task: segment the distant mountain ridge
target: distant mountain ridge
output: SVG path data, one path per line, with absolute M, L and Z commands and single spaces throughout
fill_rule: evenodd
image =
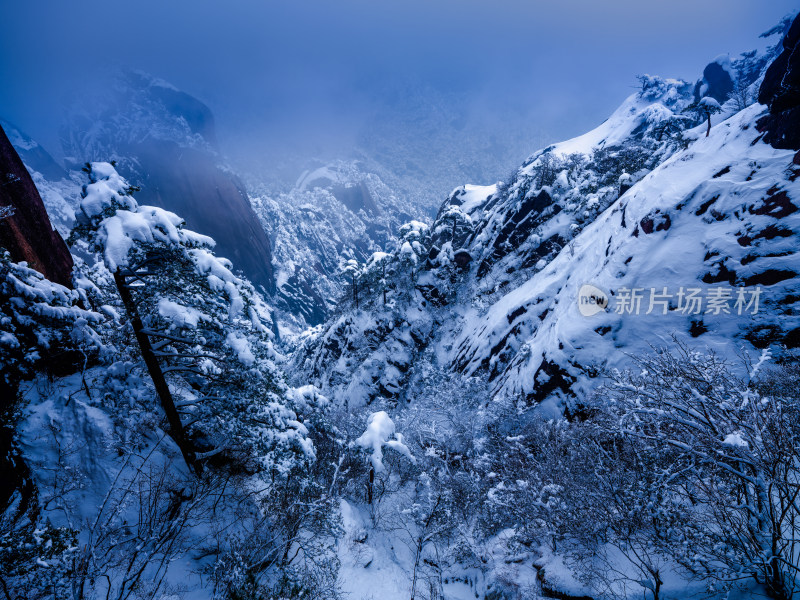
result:
M 143 202 L 168 209 L 184 216 L 189 227 L 212 236 L 216 241 L 219 254 L 227 257 L 257 285 L 261 286 L 269 293 L 274 293 L 275 285 L 270 244 L 251 206 L 243 185 L 237 176 L 224 165 L 218 152 L 213 114 L 204 103 L 166 83 L 141 72 L 122 72 L 113 77 L 103 92 L 91 102 L 83 99 L 76 103 L 61 132 L 63 151 L 75 168 L 84 162 L 116 160 L 121 173 L 131 182 L 141 188 L 139 195 Z
M 800 347 L 799 262 L 795 240 L 800 232 L 798 168 L 794 151 L 777 149 L 764 142 L 760 124 L 768 110 L 755 102 L 768 64 L 780 64 L 780 46 L 763 54 L 747 53 L 727 64 L 741 94 L 728 94 L 708 138 L 696 92 L 706 84 L 644 76 L 640 88 L 607 121 L 586 135 L 537 151 L 503 185 L 458 187 L 443 204 L 430 229 L 410 230 L 391 252 L 391 258 L 368 261 L 362 271 L 358 306 L 346 297 L 333 319 L 305 338 L 295 358 L 298 373 L 312 378 L 329 396 L 351 403 L 414 400 L 405 396 L 428 367 L 488 379 L 492 397 L 527 407 L 542 406 L 556 414 L 577 410 L 574 399 L 588 396 L 602 370 L 627 365 L 627 355 L 649 351 L 651 345 L 670 344 L 672 336 L 734 358 L 741 349 Z M 703 295 L 730 294 L 726 312 L 686 311 L 678 291 L 698 287 Z M 579 314 L 579 290 L 588 283 L 608 293 L 610 307 L 589 318 Z M 749 295 L 760 289 L 761 303 L 758 314 L 738 314 L 734 304 L 740 289 Z M 633 289 L 648 293 L 640 314 L 630 313 L 622 298 Z M 665 314 L 650 310 L 649 293 L 670 293 Z M 384 282 L 376 263 L 388 274 Z

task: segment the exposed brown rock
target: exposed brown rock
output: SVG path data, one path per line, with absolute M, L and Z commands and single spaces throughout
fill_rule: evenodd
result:
M 9 251 L 14 262 L 27 261 L 28 266 L 38 271 L 50 280 L 69 287 L 72 287 L 72 277 L 73 259 L 63 239 L 53 228 L 41 198 L 25 166 L 4 131 L 0 126 L 0 207 L 13 207 L 14 215 L 0 221 L 0 246 Z

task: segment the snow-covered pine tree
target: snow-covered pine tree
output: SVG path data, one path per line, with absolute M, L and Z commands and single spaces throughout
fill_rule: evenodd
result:
M 362 275 L 362 266 L 354 259 L 349 259 L 340 265 L 340 272 L 342 277 L 351 284 L 354 304 L 355 308 L 358 308 L 359 302 L 359 281 Z
M 401 226 L 399 231 L 398 252 L 400 266 L 401 270 L 410 272 L 410 281 L 414 283 L 418 268 L 418 265 L 422 258 L 426 253 L 426 249 L 424 243 L 429 231 L 429 226 L 419 221 L 411 221 Z
M 313 444 L 308 440 L 306 428 L 286 405 L 286 387 L 276 365 L 271 333 L 263 323 L 271 319 L 270 309 L 250 282 L 233 274 L 231 262 L 213 255 L 214 240 L 184 228 L 183 220 L 173 213 L 151 206 L 139 206 L 132 196 L 134 190 L 109 163 L 92 163 L 86 167 L 91 182 L 84 187 L 78 224 L 70 239 L 87 241 L 90 250 L 99 253 L 113 277 L 127 316 L 170 427 L 170 434 L 180 448 L 187 463 L 198 469 L 213 456 L 235 461 L 251 470 L 286 475 L 292 468 L 314 456 Z
M 706 137 L 709 136 L 711 128 L 711 115 L 717 113 L 721 112 L 721 107 L 718 101 L 712 97 L 708 96 L 704 96 L 693 108 L 696 113 L 702 118 L 707 121 L 707 126 Z

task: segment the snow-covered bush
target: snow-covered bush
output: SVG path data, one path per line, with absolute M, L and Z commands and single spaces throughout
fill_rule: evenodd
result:
M 95 329 L 104 319 L 102 315 L 81 307 L 81 294 L 44 278 L 41 274 L 22 263 L 12 262 L 8 253 L 3 251 L 0 257 L 0 377 L 7 389 L 12 389 L 20 379 L 32 376 L 35 371 L 44 370 L 52 375 L 69 373 L 85 366 L 88 360 L 96 358 L 104 348 Z
M 385 411 L 378 411 L 369 416 L 366 429 L 362 435 L 355 440 L 354 444 L 369 452 L 372 467 L 377 474 L 386 470 L 383 462 L 383 448 L 387 447 L 407 457 L 413 464 L 416 460 L 403 440 L 403 435 L 397 432 L 393 421 Z
M 638 372 L 616 373 L 604 399 L 611 401 L 615 428 L 633 442 L 654 450 L 668 450 L 682 468 L 664 482 L 665 488 L 677 493 L 693 505 L 694 519 L 687 524 L 692 536 L 687 536 L 678 557 L 692 573 L 724 586 L 746 575 L 756 578 L 773 598 L 791 598 L 800 588 L 800 543 L 797 539 L 796 523 L 800 522 L 800 506 L 797 502 L 800 473 L 800 407 L 797 401 L 798 374 L 796 365 L 779 379 L 759 362 L 746 378 L 739 376 L 728 364 L 713 355 L 702 355 L 680 345 L 676 350 L 638 358 Z

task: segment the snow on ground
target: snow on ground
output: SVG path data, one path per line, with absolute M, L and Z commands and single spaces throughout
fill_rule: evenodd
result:
M 563 365 L 574 360 L 584 365 L 622 366 L 627 357 L 614 348 L 624 348 L 629 354 L 647 350 L 650 344 L 670 344 L 672 334 L 688 332 L 693 321 L 704 321 L 709 330 L 700 343 L 728 356 L 737 351 L 730 342 L 746 327 L 772 320 L 763 304 L 787 289 L 796 278 L 764 288 L 760 315 L 737 314 L 732 300 L 729 304 L 734 314 L 692 314 L 674 310 L 662 315 L 660 305 L 647 315 L 648 305 L 643 305 L 640 314 L 617 313 L 619 293 L 625 288 L 666 288 L 674 294 L 681 288 L 698 287 L 706 289 L 727 285 L 725 281 L 709 285 L 698 280 L 715 269 L 706 262 L 709 253 L 733 258 L 742 277 L 755 272 L 744 256 L 750 251 L 739 242 L 744 224 L 733 215 L 744 205 L 755 205 L 778 182 L 783 181 L 794 152 L 752 143 L 759 135 L 753 124 L 765 107 L 756 104 L 714 127 L 709 138 L 702 137 L 655 169 L 603 213 L 574 240 L 573 251 L 563 253 L 518 288 L 501 298 L 486 312 L 467 321 L 453 348 L 463 356 L 475 356 L 467 372 L 475 371 L 493 346 L 510 335 L 519 322 L 530 322 L 530 315 L 512 319 L 509 315 L 540 314 L 530 329 L 517 331 L 518 354 L 498 382 L 496 389 L 507 396 L 532 394 L 537 384 L 533 376 L 546 357 Z M 609 310 L 587 319 L 578 311 L 578 291 L 583 284 L 592 284 L 613 295 Z M 792 237 L 772 240 L 770 256 L 760 257 L 759 268 L 789 269 L 794 262 Z M 642 232 L 641 221 L 649 217 L 657 221 L 667 213 L 671 222 L 663 231 Z M 784 217 L 782 224 L 800 231 L 800 212 Z M 703 205 L 713 201 L 716 213 L 730 216 L 713 220 L 703 213 Z M 747 215 L 751 223 L 768 225 L 772 219 L 766 216 Z M 800 197 L 799 183 L 784 183 L 797 191 L 791 196 Z M 608 328 L 609 335 L 597 335 L 600 328 Z M 729 166 L 725 176 L 714 177 Z
M 460 206 L 461 210 L 468 214 L 472 212 L 483 204 L 487 198 L 494 194 L 497 190 L 497 185 L 483 186 L 468 184 L 462 187 L 464 191 L 459 197 L 462 202 Z
M 338 544 L 338 553 L 341 563 L 339 578 L 342 591 L 349 600 L 404 600 L 409 597 L 410 587 L 410 565 L 413 561 L 409 550 L 390 535 L 376 531 L 371 525 L 371 521 L 368 512 L 343 499 L 340 505 L 342 524 L 344 532 Z

